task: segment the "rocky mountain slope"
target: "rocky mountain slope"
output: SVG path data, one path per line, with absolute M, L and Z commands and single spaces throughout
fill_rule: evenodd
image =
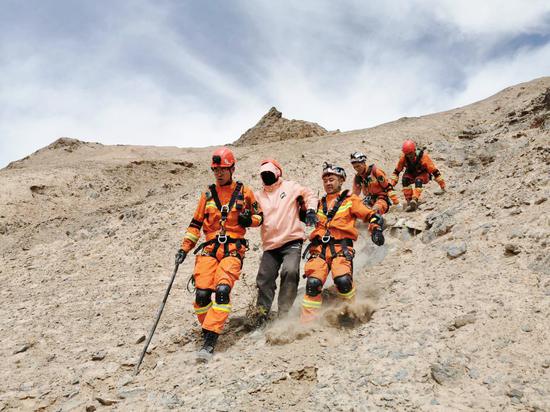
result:
M 403 139 L 413 137 L 426 146 L 448 181 L 448 193 L 435 197 L 433 183 L 429 185 L 419 210 L 411 215 L 396 207 L 388 215 L 387 243 L 379 249 L 363 239 L 358 245 L 355 276 L 360 296 L 357 308 L 367 321 L 348 328 L 334 325 L 335 308 L 328 309 L 324 321 L 310 329 L 300 329 L 295 317 L 264 330 L 248 332 L 242 320 L 255 297 L 255 275 L 261 250 L 258 231 L 250 230 L 251 247 L 232 297 L 234 308 L 227 331 L 220 339 L 220 349 L 211 364 L 195 365 L 198 331 L 186 285 L 194 260 L 189 258 L 180 268 L 177 280 L 139 376 L 130 376 L 173 268 L 173 257 L 201 192 L 211 180 L 208 162 L 212 149 L 113 146 L 63 139 L 0 171 L 0 309 L 1 357 L 0 410 L 97 410 L 107 407 L 120 410 L 166 409 L 261 410 L 550 410 L 550 263 L 549 259 L 550 77 L 511 87 L 481 102 L 446 112 L 415 118 L 405 118 L 369 129 L 294 140 L 291 146 L 259 136 L 254 145 L 242 144 L 235 148 L 238 159 L 237 177 L 259 189 L 258 160 L 273 155 L 285 166 L 285 176 L 322 191 L 320 173 L 323 160 L 346 164 L 350 152 L 358 149 L 391 174 Z
M 290 120 L 282 117 L 282 113 L 278 111 L 275 107 L 272 107 L 259 121 L 255 126 L 247 130 L 234 144 L 238 146 L 260 144 L 267 141 L 271 142 L 301 139 L 311 137 L 327 135 L 329 132 L 321 126 L 315 123 L 298 120 Z

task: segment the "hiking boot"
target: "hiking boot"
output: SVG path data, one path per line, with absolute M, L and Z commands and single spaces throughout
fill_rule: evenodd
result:
M 254 307 L 249 307 L 246 314 L 246 324 L 247 328 L 251 331 L 256 329 L 260 329 L 264 327 L 268 321 L 269 313 L 267 309 L 261 305 Z
M 408 204 L 408 205 L 405 211 L 408 212 L 412 212 L 416 210 L 417 210 L 418 206 L 418 202 L 416 199 L 412 199 Z
M 208 362 L 213 356 L 215 346 L 219 335 L 213 331 L 203 330 L 204 340 L 203 346 L 197 353 L 196 357 L 198 362 Z

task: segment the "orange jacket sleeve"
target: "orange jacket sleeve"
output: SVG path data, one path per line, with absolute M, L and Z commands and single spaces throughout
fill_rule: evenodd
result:
M 259 204 L 257 201 L 253 192 L 250 188 L 246 187 L 244 190 L 244 195 L 245 199 L 246 209 L 250 211 L 251 215 L 252 221 L 251 227 L 256 227 L 260 226 L 263 222 L 263 213 Z
M 406 162 L 404 153 L 403 155 L 402 153 L 398 162 L 390 179 L 392 186 L 395 186 L 398 180 L 399 176 L 399 175 L 405 166 L 405 162 Z
M 360 219 L 366 222 L 371 223 L 372 218 L 377 212 L 363 204 L 363 203 L 359 197 L 355 195 L 351 195 L 350 199 L 351 199 L 352 203 L 351 212 L 355 217 Z M 369 230 L 372 232 L 378 225 L 369 224 Z
M 437 169 L 437 168 L 434 163 L 430 157 L 427 153 L 424 153 L 421 160 L 422 165 L 427 172 L 431 174 L 433 174 Z
M 185 252 L 189 252 L 196 244 L 200 237 L 200 233 L 204 220 L 205 216 L 206 196 L 204 192 L 201 195 L 200 199 L 192 219 L 188 227 L 183 239 L 181 247 Z
M 445 182 L 441 173 L 437 167 L 435 165 L 432 159 L 426 154 L 424 154 L 421 160 L 423 166 L 428 172 L 429 173 L 434 176 L 434 178 L 441 188 L 444 189 L 445 187 Z

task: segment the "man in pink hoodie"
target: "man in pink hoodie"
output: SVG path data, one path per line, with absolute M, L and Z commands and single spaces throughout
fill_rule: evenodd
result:
M 258 296 L 257 305 L 261 323 L 265 322 L 271 309 L 277 287 L 276 282 L 280 270 L 280 287 L 278 299 L 278 313 L 280 317 L 286 315 L 292 306 L 296 297 L 299 280 L 299 268 L 303 241 L 305 237 L 303 221 L 309 226 L 315 226 L 318 219 L 316 213 L 318 200 L 311 190 L 293 181 L 286 181 L 282 179 L 282 167 L 276 160 L 268 159 L 261 162 L 260 173 L 263 184 L 263 190 L 256 194 L 256 198 L 264 214 L 264 218 L 261 230 L 263 253 L 260 263 L 257 278 Z

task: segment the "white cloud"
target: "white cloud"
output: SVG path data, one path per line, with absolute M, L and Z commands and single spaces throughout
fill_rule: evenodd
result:
M 279 2 L 265 1 L 233 3 L 242 19 L 238 24 L 248 24 L 249 37 L 226 43 L 249 48 L 247 55 L 227 49 L 228 64 L 212 64 L 211 49 L 198 50 L 191 43 L 195 37 L 177 24 L 178 20 L 168 2 L 165 9 L 146 0 L 119 9 L 104 22 L 97 22 L 97 32 L 80 40 L 71 39 L 71 33 L 48 42 L 48 33 L 4 32 L 0 27 L 0 77 L 0 167 L 49 143 L 61 135 L 106 143 L 201 146 L 230 142 L 253 125 L 271 105 L 276 105 L 288 117 L 315 121 L 328 128 L 345 130 L 370 126 L 397 118 L 447 109 L 481 99 L 507 86 L 550 73 L 550 44 L 530 44 L 528 37 L 522 47 L 508 45 L 519 35 L 547 35 L 550 24 L 550 4 L 546 1 L 532 0 L 527 8 L 524 1 L 420 1 Z M 220 42 L 230 34 L 205 21 L 202 29 Z M 248 67 L 254 74 L 236 72 L 234 67 Z M 154 62 L 150 68 L 141 67 L 142 62 Z M 137 60 L 128 59 L 128 54 L 137 55 Z

